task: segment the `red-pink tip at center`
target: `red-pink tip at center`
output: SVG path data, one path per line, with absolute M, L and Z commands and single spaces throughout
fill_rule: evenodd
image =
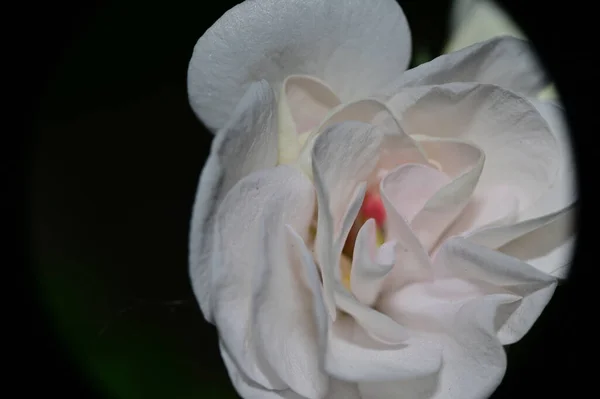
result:
M 386 218 L 386 213 L 384 205 L 380 195 L 373 193 L 366 192 L 364 200 L 361 209 L 361 213 L 365 220 L 373 218 L 379 228 L 383 228 Z

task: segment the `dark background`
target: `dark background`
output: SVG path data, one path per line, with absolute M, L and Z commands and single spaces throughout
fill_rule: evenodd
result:
M 223 1 L 206 6 L 200 2 L 154 3 L 129 0 L 92 2 L 77 6 L 56 4 L 37 11 L 34 20 L 40 32 L 26 49 L 31 59 L 33 90 L 40 95 L 28 110 L 34 133 L 26 140 L 26 233 L 29 264 L 28 297 L 37 308 L 32 314 L 31 341 L 40 347 L 23 371 L 44 387 L 45 393 L 71 397 L 152 398 L 236 398 L 218 352 L 216 331 L 204 321 L 192 293 L 187 273 L 188 225 L 199 173 L 208 154 L 211 137 L 194 116 L 188 104 L 186 90 L 186 70 L 196 40 L 223 12 L 238 2 Z M 533 331 L 510 349 L 508 374 L 495 397 L 519 397 L 520 384 L 549 383 L 539 372 L 574 368 L 575 350 L 565 351 L 564 342 L 575 328 L 566 309 L 569 284 L 560 288 Z M 439 54 L 446 42 L 448 1 L 401 1 L 413 33 L 415 51 L 432 56 Z M 543 37 L 529 24 L 524 29 L 534 39 Z M 557 79 L 559 90 L 569 100 L 569 88 Z M 58 10 L 62 19 L 48 16 Z

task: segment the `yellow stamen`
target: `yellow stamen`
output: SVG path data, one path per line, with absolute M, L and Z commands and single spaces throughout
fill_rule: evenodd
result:
M 351 289 L 350 286 L 350 280 L 352 264 L 352 260 L 348 257 L 346 255 L 342 254 L 340 260 L 341 280 L 344 286 L 349 290 Z

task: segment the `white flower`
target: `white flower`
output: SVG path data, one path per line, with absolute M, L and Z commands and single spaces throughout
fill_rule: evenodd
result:
M 560 107 L 531 99 L 546 82 L 524 42 L 513 38 L 493 39 L 441 57 L 405 73 L 411 51 L 410 33 L 405 17 L 395 0 L 254 0 L 241 3 L 218 20 L 198 41 L 189 67 L 188 84 L 191 107 L 216 136 L 198 188 L 191 226 L 190 269 L 193 287 L 205 318 L 218 327 L 222 355 L 236 390 L 245 398 L 457 398 L 485 398 L 499 385 L 507 365 L 503 345 L 517 341 L 528 331 L 551 297 L 558 280 L 549 274 L 568 263 L 574 197 L 573 170 Z

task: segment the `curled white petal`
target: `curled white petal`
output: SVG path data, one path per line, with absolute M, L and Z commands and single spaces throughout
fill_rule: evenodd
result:
M 194 112 L 211 130 L 216 131 L 228 120 L 238 100 L 252 82 L 266 79 L 278 93 L 283 80 L 290 75 L 312 75 L 327 83 L 344 102 L 366 97 L 379 91 L 408 66 L 411 52 L 410 30 L 404 15 L 396 0 L 381 0 L 374 2 L 354 0 L 254 0 L 243 2 L 228 11 L 202 35 L 195 46 L 188 70 L 188 94 Z

